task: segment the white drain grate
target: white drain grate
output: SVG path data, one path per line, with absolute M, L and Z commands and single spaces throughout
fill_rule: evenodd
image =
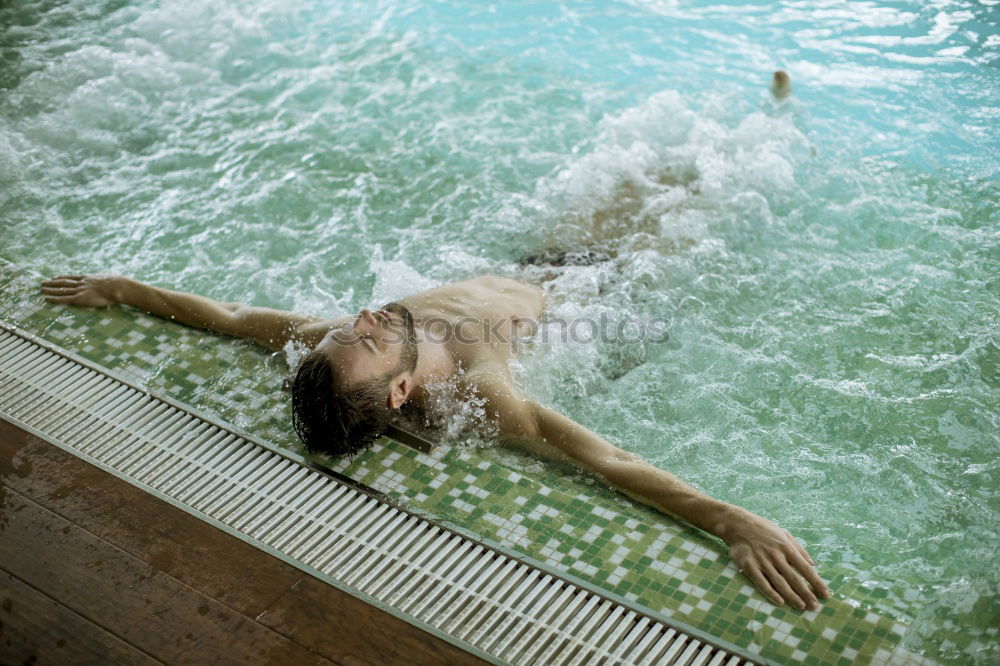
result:
M 398 615 L 494 663 L 554 665 L 590 664 L 674 664 L 692 666 L 743 665 L 743 657 L 557 576 L 388 503 L 376 494 L 324 474 L 293 454 L 280 453 L 170 401 L 155 397 L 64 351 L 12 327 L 0 324 L 0 415 L 85 458 L 96 461 L 123 478 L 153 491 L 256 545 L 264 544 L 287 560 L 341 588 L 390 608 Z

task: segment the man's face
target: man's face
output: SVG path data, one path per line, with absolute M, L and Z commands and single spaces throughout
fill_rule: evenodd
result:
M 324 352 L 332 364 L 341 371 L 348 385 L 354 385 L 360 381 L 376 378 L 392 371 L 392 376 L 406 372 L 412 372 L 416 369 L 417 349 L 413 319 L 408 310 L 400 304 L 391 303 L 376 311 L 364 309 L 352 320 L 330 331 L 314 349 Z

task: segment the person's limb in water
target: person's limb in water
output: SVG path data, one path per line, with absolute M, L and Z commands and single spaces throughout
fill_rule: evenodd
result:
M 542 455 L 570 461 L 599 476 L 612 486 L 636 500 L 689 523 L 720 538 L 728 545 L 734 562 L 768 598 L 780 606 L 786 601 L 801 610 L 818 608 L 818 598 L 829 598 L 830 591 L 815 570 L 813 561 L 801 545 L 785 530 L 768 520 L 742 508 L 716 500 L 690 486 L 675 476 L 650 464 L 639 457 L 621 450 L 591 431 L 554 410 L 522 396 L 498 371 L 491 375 L 484 373 L 477 378 L 477 389 L 485 396 L 488 414 L 497 425 L 503 441 Z
M 329 320 L 272 309 L 219 301 L 194 294 L 155 287 L 123 276 L 85 274 L 81 275 L 61 275 L 42 282 L 41 292 L 48 302 L 88 307 L 102 307 L 116 303 L 127 305 L 192 327 L 251 340 L 271 349 L 281 349 L 289 339 L 296 338 L 308 342 L 317 335 L 321 338 L 330 325 Z
M 522 257 L 517 261 L 520 266 L 535 265 L 547 265 L 560 267 L 565 266 L 587 266 L 611 260 L 611 256 L 604 252 L 587 248 L 575 250 L 561 250 L 554 248 L 549 248 L 538 253 Z
M 773 73 L 771 89 L 772 95 L 778 100 L 782 100 L 790 96 L 792 92 L 791 80 L 788 74 L 782 70 L 778 70 Z

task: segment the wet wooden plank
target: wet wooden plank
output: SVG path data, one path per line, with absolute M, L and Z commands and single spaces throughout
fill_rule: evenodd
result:
M 0 539 L 0 567 L 79 615 L 104 627 L 116 636 L 157 659 L 174 664 L 201 664 L 217 662 L 249 664 L 265 663 L 326 664 L 333 663 L 260 624 L 232 610 L 70 522 L 7 486 L 0 500 L 2 535 Z
M 339 590 L 243 542 L 11 424 L 0 418 L 0 475 L 5 485 L 63 518 L 99 536 L 138 559 L 238 611 L 315 652 L 343 664 L 485 664 L 480 659 L 349 594 Z M 110 600 L 133 594 L 133 590 L 119 589 L 108 592 Z M 0 534 L 6 515 L 0 510 Z
M 312 577 L 304 577 L 259 617 L 258 621 L 303 645 L 346 664 L 405 664 L 414 666 L 483 665 L 487 662 L 443 640 L 425 640 L 426 633 L 401 620 Z M 330 613 L 330 608 L 343 608 L 350 612 Z
M 79 664 L 117 663 L 139 666 L 153 666 L 161 663 L 88 620 L 71 611 L 58 602 L 32 588 L 5 570 L 0 570 L 0 661 L 7 664 L 32 664 L 36 666 Z
M 0 419 L 0 475 L 5 476 L 7 485 L 75 524 L 248 617 L 255 617 L 303 575 L 301 571 L 67 452 Z

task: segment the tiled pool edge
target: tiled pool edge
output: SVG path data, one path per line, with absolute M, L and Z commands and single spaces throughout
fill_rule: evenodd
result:
M 459 448 L 427 455 L 384 442 L 351 464 L 339 463 L 337 469 L 399 499 L 408 507 L 445 520 L 450 525 L 464 525 L 453 518 L 467 516 L 464 524 L 477 526 L 472 532 L 482 539 L 479 529 L 497 537 L 506 551 L 516 549 L 520 555 L 584 582 L 588 587 L 621 590 L 622 584 L 603 585 L 609 571 L 623 568 L 609 565 L 592 572 L 583 568 L 579 577 L 564 563 L 568 560 L 594 568 L 596 562 L 614 563 L 614 539 L 628 540 L 629 520 L 641 529 L 647 527 L 637 518 L 655 520 L 641 508 L 624 508 L 631 517 L 622 516 L 620 502 L 586 496 L 571 496 L 559 488 L 550 488 L 490 457 L 494 453 Z M 743 601 L 728 599 L 729 606 L 738 603 L 742 608 L 713 614 L 717 609 L 711 607 L 701 615 L 718 620 L 713 626 L 743 622 L 738 631 L 730 627 L 728 631 L 745 639 L 747 649 L 765 659 L 800 660 L 804 663 L 842 663 L 865 658 L 889 664 L 903 627 L 865 609 L 840 601 L 829 602 L 819 614 L 811 616 L 772 607 L 751 591 Z M 19 319 L 25 319 L 64 346 L 98 344 L 91 332 L 101 336 L 101 320 L 114 320 L 111 325 L 129 334 L 106 348 L 136 382 L 157 384 L 161 380 L 170 386 L 174 362 L 171 342 L 178 341 L 181 348 L 199 338 L 218 340 L 202 371 L 213 377 L 227 357 L 245 356 L 246 347 L 225 343 L 223 338 L 197 333 L 170 333 L 174 325 L 132 312 L 123 316 L 112 311 L 89 311 L 59 308 L 27 302 L 25 290 L 35 276 L 24 276 L 18 288 L 7 291 L 21 302 L 13 304 Z M 656 526 L 662 539 L 651 564 L 660 565 L 660 571 L 637 570 L 649 564 L 635 563 L 636 571 L 625 571 L 622 580 L 627 585 L 630 578 L 670 580 L 674 582 L 646 595 L 661 602 L 660 611 L 635 598 L 618 596 L 630 605 L 640 605 L 674 623 L 685 623 L 697 610 L 691 605 L 714 598 L 723 599 L 701 584 L 709 578 L 695 576 L 693 585 L 677 578 L 691 572 L 716 575 L 734 569 L 726 565 L 719 569 L 717 548 L 713 549 L 708 540 L 668 520 Z M 509 515 L 502 511 L 476 516 L 479 498 L 476 492 L 527 500 Z M 557 532 L 560 517 L 541 515 L 536 519 L 529 518 L 540 509 L 553 511 L 557 502 L 536 503 L 542 496 L 571 503 L 560 510 L 579 525 L 562 522 L 565 533 Z M 561 540 L 551 553 L 560 556 L 561 565 L 543 557 L 547 545 L 532 541 L 549 531 Z M 447 478 L 439 484 L 438 495 L 420 499 L 429 484 L 442 474 Z M 563 548 L 567 543 L 586 548 L 588 544 L 601 544 L 604 537 L 609 537 L 603 547 L 580 553 L 576 547 Z M 706 555 L 714 555 L 707 570 L 686 560 L 704 561 Z M 474 508 L 470 513 L 453 508 L 459 501 Z M 141 372 L 142 364 L 160 371 L 160 375 Z M 809 651 L 795 650 L 800 642 L 814 646 Z M 594 528 L 599 532 L 598 538 L 585 541 Z M 256 405 L 235 404 L 237 412 Z M 160 350 L 152 336 L 166 340 Z M 662 561 L 671 553 L 685 558 Z M 495 487 L 502 480 L 514 485 L 504 488 Z M 871 631 L 883 626 L 881 638 Z M 877 624 L 865 630 L 873 618 Z M 610 520 L 606 514 L 620 513 Z M 148 330 L 151 343 L 144 341 Z M 237 384 L 247 379 L 237 376 Z M 654 541 L 645 537 L 641 544 Z
M 627 655 L 634 651 L 643 662 L 673 654 L 682 663 L 736 666 L 749 658 L 738 647 L 714 640 L 693 627 L 662 623 L 644 609 L 632 608 L 572 577 L 518 557 L 464 530 L 445 526 L 399 506 L 365 486 L 329 473 L 300 455 L 269 446 L 172 400 L 151 394 L 99 366 L 13 326 L 0 322 L 0 417 L 15 426 L 300 569 L 372 605 L 494 663 L 507 663 L 503 653 L 565 644 L 568 654 L 556 649 L 551 659 L 580 659 L 592 647 L 598 656 L 616 654 L 615 663 L 632 663 Z M 383 591 L 378 562 L 369 569 L 369 558 L 358 555 L 368 549 L 373 559 L 396 553 L 387 570 L 403 576 L 409 595 L 389 597 L 425 608 L 431 597 L 459 595 L 447 616 L 465 616 L 467 606 L 478 599 L 494 599 L 483 590 L 469 596 L 471 588 L 491 587 L 490 578 L 473 578 L 474 584 L 458 584 L 477 570 L 492 570 L 500 577 L 517 580 L 512 571 L 531 572 L 502 602 L 498 599 L 473 615 L 481 615 L 497 603 L 515 640 L 480 629 L 477 639 L 508 645 L 496 655 L 412 614 L 339 579 L 343 573 Z M 354 553 L 349 560 L 335 558 L 341 565 L 328 572 L 311 566 L 315 558 L 289 554 L 285 533 L 313 543 L 312 530 L 316 526 L 333 541 L 333 552 Z M 409 556 L 394 543 L 393 530 L 371 530 L 387 522 L 412 535 L 400 542 L 420 544 Z M 254 471 L 271 468 L 260 483 L 250 483 L 242 467 L 229 464 L 238 458 L 251 459 Z M 352 509 L 338 512 L 303 507 L 327 495 Z M 570 608 L 583 602 L 595 615 L 585 620 L 579 639 Z M 556 627 L 543 621 L 557 597 L 567 619 Z M 423 550 L 456 553 L 443 560 L 439 554 L 426 561 Z M 318 546 L 319 561 L 326 561 L 329 546 Z M 521 634 L 525 620 L 530 623 L 531 642 Z M 430 579 L 418 574 L 423 565 L 432 567 Z M 449 564 L 462 549 L 463 566 Z M 355 518 L 375 511 L 379 519 Z M 613 634 L 622 641 L 603 644 Z M 423 584 L 441 591 L 421 592 Z M 492 563 L 500 559 L 507 563 L 499 569 Z M 464 540 L 457 551 L 449 544 Z M 285 546 L 269 545 L 277 537 Z M 287 509 L 288 520 L 277 519 Z M 72 432 L 75 442 L 62 438 Z

